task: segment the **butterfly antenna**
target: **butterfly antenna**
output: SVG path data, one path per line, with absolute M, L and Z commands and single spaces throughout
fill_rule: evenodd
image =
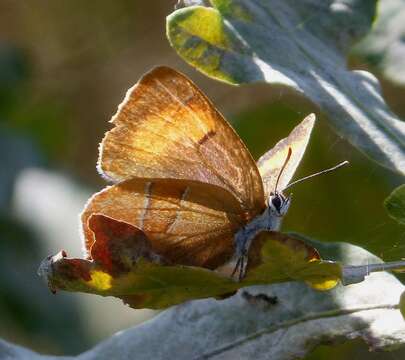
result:
M 284 187 L 283 191 L 287 189 L 296 184 L 311 178 L 334 171 L 344 166 L 349 164 L 349 161 L 343 161 L 343 162 L 331 168 L 327 169 L 321 171 L 302 178 L 295 181 L 291 183 L 285 188 Z
M 275 192 L 277 192 L 277 189 L 279 181 L 284 170 L 287 164 L 291 157 L 292 151 L 291 147 L 288 148 L 288 153 L 283 165 L 278 175 L 275 186 Z

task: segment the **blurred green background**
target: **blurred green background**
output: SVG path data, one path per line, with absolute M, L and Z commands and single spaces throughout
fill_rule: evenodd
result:
M 37 267 L 44 257 L 63 249 L 73 256 L 81 256 L 81 244 L 78 231 L 78 214 L 91 193 L 106 185 L 95 169 L 98 152 L 98 145 L 127 89 L 134 84 L 143 73 L 158 64 L 169 65 L 189 75 L 206 93 L 233 124 L 256 158 L 285 136 L 308 113 L 316 110 L 311 104 L 282 88 L 271 88 L 261 84 L 238 88 L 218 83 L 203 76 L 184 63 L 170 47 L 165 36 L 165 18 L 173 9 L 175 1 L 137 1 L 133 0 L 85 2 L 76 0 L 58 0 L 25 1 L 1 0 L 0 5 L 0 154 L 1 166 L 0 179 L 0 337 L 44 353 L 61 354 L 77 354 L 117 331 L 136 324 L 154 315 L 150 310 L 137 311 L 127 308 L 117 300 L 81 294 L 51 294 L 36 274 Z M 391 190 L 403 182 L 402 178 L 370 161 L 344 140 L 333 133 L 322 119 L 317 125 L 297 177 L 349 160 L 352 165 L 331 175 L 314 179 L 295 187 L 293 202 L 283 227 L 323 241 L 344 241 L 360 245 L 386 260 L 397 260 L 405 257 L 405 230 L 387 216 L 382 203 Z M 399 29 L 405 21 L 405 1 L 382 0 L 379 18 L 383 18 L 382 6 L 397 5 L 396 13 L 403 13 L 402 21 L 397 21 L 394 41 L 385 24 L 381 31 L 377 24 L 372 35 L 355 49 L 349 60 L 349 67 L 370 70 L 380 79 L 386 100 L 400 117 L 405 118 L 405 83 L 393 75 L 392 64 L 405 71 L 405 56 L 392 56 L 392 45 L 397 53 L 405 37 L 405 28 Z M 337 346 L 321 346 L 307 359 L 400 359 L 405 352 L 369 354 L 364 344 L 358 341 Z

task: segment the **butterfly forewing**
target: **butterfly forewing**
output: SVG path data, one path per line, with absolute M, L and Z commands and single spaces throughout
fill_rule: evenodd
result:
M 287 138 L 281 140 L 269 151 L 260 158 L 257 163 L 263 182 L 265 195 L 267 199 L 271 192 L 275 191 L 276 182 L 282 167 L 286 160 L 289 148 L 292 148 L 291 156 L 286 165 L 280 177 L 278 185 L 278 190 L 282 190 L 287 186 L 294 174 L 296 169 L 300 162 L 306 149 L 315 121 L 315 115 L 311 114 L 304 119 L 301 123 L 294 128 Z
M 188 78 L 174 70 L 166 67 L 158 67 L 145 75 L 134 87 L 129 90 L 112 121 L 115 127 L 107 133 L 100 146 L 99 169 L 103 174 L 114 181 L 120 181 L 136 177 L 147 178 L 185 179 L 198 181 L 218 186 L 230 192 L 239 202 L 244 212 L 251 218 L 263 210 L 264 204 L 263 187 L 258 169 L 248 150 L 235 132 L 222 116 L 202 93 Z
M 230 193 L 218 186 L 187 180 L 159 179 L 131 179 L 109 187 L 93 196 L 89 201 L 82 215 L 82 220 L 85 239 L 85 247 L 89 253 L 94 241 L 93 233 L 88 226 L 88 219 L 93 214 L 99 213 L 117 220 L 126 222 L 144 231 L 150 242 L 154 251 L 172 263 L 215 268 L 225 262 L 233 253 L 234 249 L 233 239 L 234 233 L 244 224 L 243 212 L 240 205 Z

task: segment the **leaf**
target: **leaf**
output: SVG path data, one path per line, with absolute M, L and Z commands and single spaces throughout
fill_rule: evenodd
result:
M 91 250 L 92 260 L 68 258 L 64 251 L 52 257 L 48 257 L 40 266 L 39 273 L 45 277 L 52 292 L 58 290 L 77 291 L 121 298 L 132 307 L 162 309 L 189 300 L 211 297 L 223 297 L 233 293 L 238 289 L 249 285 L 291 281 L 292 280 L 305 281 L 312 286 L 322 290 L 328 290 L 336 285 L 341 276 L 342 270 L 339 264 L 320 260 L 319 255 L 313 247 L 305 244 L 300 240 L 280 233 L 270 232 L 262 232 L 255 240 L 251 250 L 250 265 L 246 276 L 243 281 L 237 282 L 217 272 L 201 268 L 168 264 L 153 251 L 148 240 L 142 231 L 131 225 L 96 213 L 89 220 L 89 226 L 95 234 L 95 242 Z
M 38 354 L 23 347 L 9 343 L 4 340 L 0 339 L 0 353 L 4 359 L 10 360 L 19 359 L 42 360 L 46 359 L 48 360 L 53 359 L 57 359 L 60 357 L 51 357 Z
M 167 19 L 167 34 L 170 42 L 181 57 L 206 75 L 231 84 L 242 84 L 256 82 L 285 85 L 305 96 L 318 106 L 330 121 L 336 131 L 374 160 L 401 173 L 405 174 L 405 123 L 399 120 L 389 109 L 382 97 L 378 81 L 373 75 L 364 71 L 348 71 L 345 56 L 352 44 L 369 30 L 375 11 L 375 2 L 351 0 L 343 1 L 319 1 L 254 0 L 250 1 L 234 0 L 211 0 L 212 7 L 192 6 L 174 11 Z
M 144 233 L 139 229 L 127 223 L 115 220 L 100 214 L 93 214 L 89 220 L 89 226 L 95 236 L 95 241 L 91 249 L 91 260 L 68 258 L 65 251 L 49 257 L 42 262 L 38 273 L 45 278 L 52 293 L 58 290 L 76 291 L 118 297 L 133 308 L 142 308 L 161 309 L 190 300 L 212 297 L 225 298 L 233 294 L 240 288 L 253 285 L 279 283 L 290 281 L 304 281 L 316 290 L 329 290 L 335 287 L 341 279 L 345 285 L 363 281 L 371 272 L 376 271 L 405 269 L 405 262 L 370 264 L 366 266 L 343 266 L 335 262 L 322 260 L 310 240 L 298 235 L 288 235 L 276 232 L 261 232 L 254 240 L 249 253 L 248 271 L 245 278 L 239 282 L 234 281 L 230 275 L 234 267 L 233 260 L 217 271 L 213 271 L 199 267 L 184 266 L 168 263 L 154 251 Z
M 342 276 L 342 270 L 341 265 L 333 262 L 326 262 L 321 260 L 319 255 L 315 248 L 307 244 L 299 238 L 275 232 L 270 233 L 264 232 L 255 239 L 251 250 L 254 257 L 255 248 L 260 250 L 260 265 L 250 270 L 243 282 L 245 285 L 264 284 L 282 282 L 290 280 L 306 281 L 311 286 L 319 290 L 329 290 L 337 285 Z
M 399 307 L 401 313 L 404 318 L 405 321 L 405 291 L 401 294 L 400 298 Z
M 401 85 L 405 85 L 405 70 L 404 66 L 405 52 L 404 36 L 405 30 L 405 24 L 403 20 L 405 15 L 405 8 L 403 0 L 384 0 L 378 2 L 378 17 L 371 31 L 360 43 L 355 46 L 353 53 L 372 65 L 376 66 L 384 75 L 388 79 L 393 82 Z
M 405 226 L 405 184 L 398 187 L 385 199 L 384 204 L 387 210 L 390 217 L 391 217 L 401 224 Z
M 345 287 L 339 286 L 328 292 L 315 291 L 299 282 L 292 282 L 247 288 L 227 300 L 217 301 L 213 299 L 194 301 L 175 307 L 163 312 L 147 323 L 118 333 L 102 342 L 92 349 L 78 356 L 80 360 L 97 359 L 110 359 L 112 353 L 116 359 L 124 359 L 137 354 L 137 359 L 212 359 L 247 358 L 281 360 L 302 358 L 320 344 L 328 344 L 355 339 L 362 339 L 369 345 L 371 350 L 394 350 L 405 344 L 405 322 L 402 318 L 398 303 L 405 287 L 393 276 L 384 272 L 370 275 L 363 283 Z M 382 261 L 359 247 L 343 243 L 326 244 L 316 243 L 322 257 L 345 264 L 360 265 Z M 0 346 L 6 349 L 6 353 L 17 354 L 19 349 L 10 344 L 0 342 Z

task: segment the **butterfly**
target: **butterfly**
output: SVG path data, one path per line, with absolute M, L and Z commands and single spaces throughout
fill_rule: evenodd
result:
M 144 232 L 156 253 L 170 263 L 216 269 L 236 258 L 235 272 L 239 268 L 239 279 L 243 276 L 246 267 L 249 247 L 256 235 L 263 230 L 278 230 L 290 204 L 290 197 L 283 194 L 304 154 L 315 122 L 315 114 L 308 115 L 286 138 L 281 140 L 256 163 L 243 142 L 231 126 L 193 82 L 184 75 L 168 67 L 161 66 L 153 69 L 142 77 L 137 84 L 130 88 L 111 121 L 114 125 L 101 142 L 99 150 L 98 169 L 102 176 L 114 183 L 90 198 L 81 215 L 85 249 L 91 249 L 95 241 L 93 232 L 89 226 L 89 219 L 94 214 L 101 214 L 132 225 Z M 86 257 L 91 260 L 91 250 Z

